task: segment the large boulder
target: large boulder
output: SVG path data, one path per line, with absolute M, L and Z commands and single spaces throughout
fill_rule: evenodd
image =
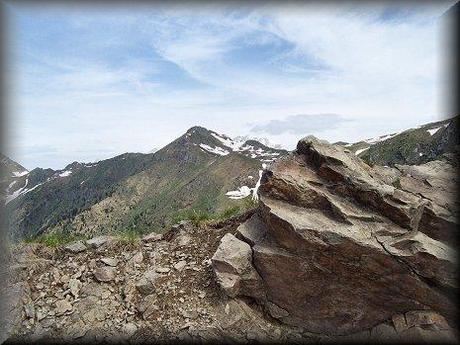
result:
M 229 261 L 236 248 L 244 248 L 244 256 L 261 280 L 253 291 L 246 287 L 244 295 L 254 297 L 274 317 L 286 323 L 302 327 L 310 332 L 337 335 L 345 335 L 371 329 L 397 315 L 413 311 L 435 311 L 451 320 L 455 320 L 455 305 L 453 299 L 457 289 L 456 253 L 453 248 L 454 229 L 458 206 L 454 197 L 457 176 L 448 169 L 445 162 L 431 162 L 419 167 L 402 166 L 397 168 L 371 167 L 346 149 L 309 136 L 299 142 L 297 149 L 289 156 L 277 160 L 271 168 L 265 171 L 259 188 L 260 200 L 257 213 L 238 228 L 237 237 L 246 245 L 223 239 L 215 255 L 222 262 Z M 245 278 L 232 264 L 226 264 L 232 281 Z M 240 289 L 229 289 L 224 279 L 218 280 L 231 297 L 243 294 Z M 215 265 L 217 276 L 224 271 Z

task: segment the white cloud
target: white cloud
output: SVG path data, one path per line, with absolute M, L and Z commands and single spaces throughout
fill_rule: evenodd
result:
M 352 141 L 401 129 L 446 116 L 440 92 L 443 83 L 442 74 L 439 18 L 452 2 L 438 2 L 430 4 L 399 7 L 400 16 L 393 20 L 379 20 L 388 8 L 383 5 L 328 5 L 293 3 L 289 4 L 248 6 L 237 9 L 231 6 L 214 5 L 181 7 L 177 4 L 134 10 L 125 8 L 112 11 L 90 9 L 59 12 L 72 36 L 59 38 L 64 42 L 71 41 L 62 50 L 52 49 L 52 42 L 45 40 L 50 46 L 39 47 L 17 44 L 16 49 L 25 57 L 13 70 L 12 107 L 14 118 L 9 130 L 15 157 L 29 169 L 42 164 L 33 148 L 54 147 L 47 161 L 52 167 L 63 167 L 69 160 L 92 160 L 128 151 L 149 151 L 154 147 L 161 147 L 184 132 L 188 127 L 198 124 L 232 135 L 246 134 L 255 123 L 290 120 L 294 114 L 338 114 L 348 121 L 314 133 L 332 141 L 341 140 Z M 301 135 L 289 133 L 275 134 L 267 133 L 268 138 L 292 148 Z M 181 71 L 183 79 L 174 80 L 174 75 Z M 121 51 L 114 60 L 110 55 Z M 48 37 L 38 30 L 37 36 Z M 47 29 L 46 23 L 38 29 Z

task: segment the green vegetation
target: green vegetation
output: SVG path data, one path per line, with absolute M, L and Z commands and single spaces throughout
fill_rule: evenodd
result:
M 173 223 L 177 223 L 183 220 L 188 220 L 192 222 L 195 226 L 201 226 L 205 225 L 210 222 L 212 218 L 212 214 L 208 212 L 198 209 L 189 209 L 187 210 L 178 212 L 175 216 L 172 217 L 172 219 Z
M 118 231 L 114 234 L 118 239 L 121 243 L 124 243 L 132 245 L 139 241 L 141 234 L 140 232 L 135 230 L 136 229 L 125 229 L 127 230 L 122 230 Z
M 220 212 L 213 212 L 215 213 L 208 212 L 202 209 L 197 209 L 195 208 L 181 211 L 174 215 L 172 218 L 173 223 L 177 223 L 183 220 L 188 220 L 192 222 L 195 226 L 203 226 L 227 220 L 237 216 L 241 214 L 257 207 L 257 201 L 254 201 L 252 198 L 248 197 L 243 199 L 241 207 L 238 205 L 230 207 Z
M 86 239 L 85 237 L 68 233 L 48 233 L 50 234 L 45 234 L 34 237 L 27 237 L 24 241 L 27 243 L 39 243 L 51 247 L 56 247 L 67 244 L 71 242 L 79 240 Z
M 258 206 L 258 201 L 253 199 L 252 197 L 247 197 L 243 199 L 243 207 L 245 211 L 248 211 L 254 209 Z

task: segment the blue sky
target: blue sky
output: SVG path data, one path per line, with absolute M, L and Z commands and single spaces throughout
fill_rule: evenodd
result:
M 72 161 L 93 161 L 108 158 L 124 152 L 145 152 L 163 146 L 196 124 L 231 136 L 246 135 L 262 136 L 291 149 L 301 137 L 311 134 L 332 141 L 352 141 L 400 130 L 449 116 L 442 95 L 447 91 L 443 39 L 445 33 L 441 16 L 455 1 L 419 3 L 314 3 L 259 4 L 245 7 L 228 4 L 192 3 L 187 5 L 159 3 L 115 7 L 109 2 L 104 6 L 8 4 L 8 8 L 10 114 L 8 123 L 8 154 L 27 168 L 42 167 L 62 168 Z

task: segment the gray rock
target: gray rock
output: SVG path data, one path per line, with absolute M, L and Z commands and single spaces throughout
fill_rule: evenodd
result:
M 72 305 L 68 300 L 64 299 L 62 300 L 58 300 L 55 304 L 55 312 L 58 316 L 63 314 L 68 311 L 71 311 L 72 309 Z
M 165 267 L 159 267 L 155 268 L 155 271 L 159 273 L 167 273 L 171 270 L 169 268 Z
M 35 316 L 35 308 L 33 304 L 31 303 L 29 303 L 24 306 L 24 310 L 26 315 L 26 317 L 33 319 Z
M 175 269 L 179 271 L 180 271 L 186 266 L 187 262 L 184 260 L 180 260 L 182 261 L 177 262 L 174 266 Z
M 129 337 L 130 336 L 132 336 L 137 330 L 137 325 L 131 322 L 129 323 L 124 324 L 122 328 L 122 332 Z
M 162 234 L 156 233 L 154 232 L 142 237 L 142 241 L 146 243 L 149 243 L 158 241 L 162 240 L 163 236 Z
M 217 278 L 218 283 L 228 296 L 233 297 L 239 295 L 243 295 L 251 297 L 261 298 L 260 292 L 264 290 L 261 289 L 261 279 L 252 265 L 252 251 L 250 246 L 246 243 L 236 238 L 233 234 L 227 233 L 221 240 L 219 247 L 211 259 L 213 268 Z
M 70 291 L 74 297 L 77 297 L 79 293 L 80 289 L 82 285 L 81 281 L 77 280 L 79 279 L 71 278 L 68 284 Z
M 79 240 L 80 241 L 76 241 L 66 246 L 65 245 L 65 250 L 72 253 L 77 253 L 85 251 L 87 249 L 83 241 Z
M 106 265 L 114 267 L 117 266 L 119 261 L 117 259 L 111 258 L 101 258 L 100 261 Z
M 113 237 L 104 235 L 102 236 L 98 236 L 93 238 L 86 241 L 86 243 L 90 248 L 97 249 L 102 246 L 106 244 L 107 244 L 113 240 Z

